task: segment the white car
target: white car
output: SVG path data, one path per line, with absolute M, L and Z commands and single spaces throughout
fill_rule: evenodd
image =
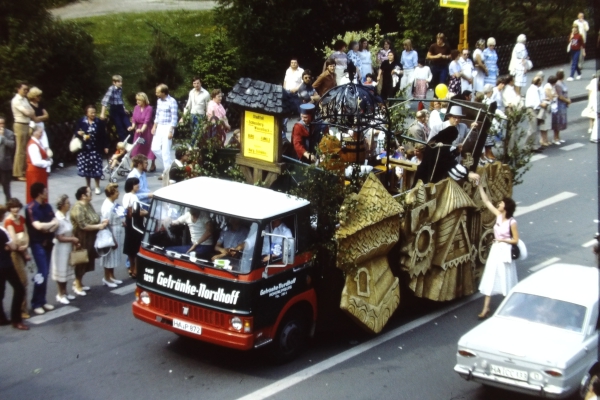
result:
M 550 398 L 565 398 L 578 391 L 584 396 L 587 391 L 592 375 L 600 376 L 600 365 L 598 361 L 599 268 L 565 264 L 554 264 L 534 274 L 520 282 L 512 289 L 493 316 L 462 336 L 458 343 L 457 363 L 454 369 L 464 379 L 513 391 Z

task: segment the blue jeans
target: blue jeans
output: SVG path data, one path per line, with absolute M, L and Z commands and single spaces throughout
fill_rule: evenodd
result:
M 443 84 L 447 85 L 448 77 L 448 66 L 438 66 L 431 64 L 432 79 L 430 84 L 430 88 L 434 89 L 434 96 L 435 94 L 435 89 L 438 84 Z
M 50 268 L 52 245 L 43 246 L 42 243 L 31 242 L 30 247 L 31 251 L 37 267 L 37 273 L 34 277 L 34 286 L 31 304 L 33 309 L 43 306 L 46 302 L 47 281 Z M 42 282 L 38 283 L 41 277 Z
M 581 50 L 571 50 L 571 54 L 572 60 L 570 78 L 574 77 L 575 70 L 579 74 L 577 75 L 581 75 L 581 70 L 579 67 L 579 62 L 580 54 Z
M 201 134 L 201 132 L 196 132 L 198 126 L 201 120 L 202 121 L 206 119 L 205 115 L 193 114 L 192 114 L 190 119 L 191 138 L 191 147 L 195 147 L 194 146 L 198 138 Z
M 123 105 L 110 105 L 110 118 L 115 126 L 118 136 L 120 141 L 123 141 L 129 133 L 126 129 L 131 126 L 130 118 L 125 112 Z M 129 140 L 130 143 L 133 143 L 133 132 Z

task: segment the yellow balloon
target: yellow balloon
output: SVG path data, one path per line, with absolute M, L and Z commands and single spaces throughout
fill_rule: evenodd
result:
M 438 84 L 435 89 L 435 93 L 438 98 L 441 99 L 445 99 L 447 95 L 448 91 L 448 87 L 444 84 Z

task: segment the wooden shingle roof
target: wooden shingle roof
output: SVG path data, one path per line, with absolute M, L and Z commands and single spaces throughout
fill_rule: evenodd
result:
M 227 96 L 228 103 L 245 108 L 266 112 L 279 115 L 289 115 L 298 113 L 296 96 L 284 90 L 282 86 L 248 78 L 240 78 L 239 80 Z

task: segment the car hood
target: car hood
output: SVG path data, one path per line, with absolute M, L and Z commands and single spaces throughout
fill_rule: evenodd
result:
M 459 347 L 474 351 L 482 357 L 486 353 L 528 362 L 561 368 L 565 368 L 578 352 L 582 351 L 583 334 L 545 325 L 507 317 L 492 317 L 462 336 L 458 343 Z

